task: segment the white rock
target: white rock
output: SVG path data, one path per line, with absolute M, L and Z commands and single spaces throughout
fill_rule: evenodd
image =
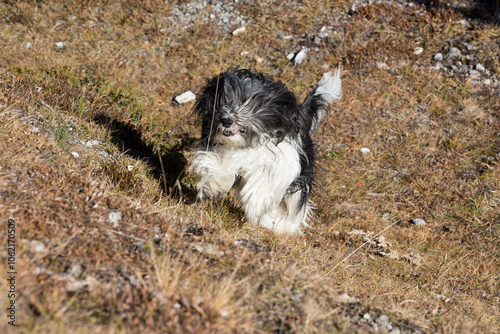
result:
M 469 24 L 468 20 L 464 19 L 463 19 L 459 21 L 462 26 L 468 26 Z
M 447 55 L 447 58 L 451 59 L 452 58 L 461 56 L 461 50 L 455 47 L 451 47 Z
M 99 141 L 94 139 L 93 139 L 86 141 L 84 144 L 85 147 L 88 148 L 92 148 L 94 146 L 99 144 Z
M 25 44 L 25 48 L 28 49 L 32 47 L 32 43 L 28 42 Z
M 133 165 L 128 165 L 127 168 L 128 171 L 132 171 L 134 167 Z
M 234 36 L 240 34 L 240 33 L 244 33 L 246 31 L 246 27 L 245 26 L 241 26 L 243 27 L 238 28 L 231 33 L 234 35 Z
M 384 62 L 377 62 L 376 65 L 377 68 L 383 70 L 388 70 L 390 69 L 388 65 Z
M 78 156 L 80 155 L 76 152 L 71 152 L 71 155 L 76 158 L 80 157 Z
M 196 99 L 196 95 L 191 91 L 186 91 L 180 95 L 176 97 L 175 96 L 175 101 L 181 104 L 187 103 Z
M 288 40 L 293 38 L 293 35 L 288 35 L 281 38 L 284 40 Z
M 475 70 L 471 70 L 469 71 L 469 75 L 471 78 L 475 78 L 476 79 L 480 77 L 481 75 L 479 71 Z
M 360 151 L 362 154 L 367 154 L 371 152 L 372 151 L 368 148 L 361 148 Z
M 426 224 L 426 223 L 423 219 L 417 218 L 410 220 L 411 223 L 417 226 L 425 226 Z
M 351 297 L 347 294 L 345 293 L 339 296 L 338 295 L 337 301 L 342 302 L 349 303 L 353 303 L 357 302 L 357 299 L 353 297 Z
M 220 313 L 221 316 L 224 317 L 228 316 L 229 314 L 229 312 L 224 310 L 221 310 Z
M 289 60 L 292 60 L 293 59 L 295 54 L 294 53 L 290 53 L 285 57 Z
M 475 67 L 476 70 L 482 72 L 486 71 L 485 70 L 484 66 L 481 64 L 477 64 Z
M 36 240 L 32 240 L 29 244 L 29 249 L 34 252 L 36 253 L 40 253 L 44 251 L 46 247 L 46 246 L 43 242 Z
M 438 53 L 434 55 L 433 59 L 437 61 L 439 61 L 443 60 L 443 55 L 440 53 Z
M 364 319 L 369 320 L 371 317 L 369 313 L 365 313 L 363 316 Z
M 422 54 L 424 49 L 421 47 L 417 47 L 415 48 L 413 53 L 416 55 L 418 55 Z
M 59 48 L 63 48 L 65 45 L 65 43 L 61 42 L 56 42 L 54 45 Z
M 491 84 L 491 80 L 489 79 L 485 79 L 483 82 L 484 85 L 490 85 Z
M 239 54 L 242 56 L 245 56 L 249 54 L 249 52 L 247 51 L 243 51 Z
M 119 222 L 122 218 L 122 214 L 121 211 L 111 211 L 113 212 L 109 212 L 107 216 L 109 223 L 110 223 L 114 226 L 112 227 L 117 227 L 119 226 Z
M 302 63 L 307 57 L 307 51 L 306 49 L 302 49 L 294 56 L 292 61 L 293 61 L 295 65 L 298 65 Z

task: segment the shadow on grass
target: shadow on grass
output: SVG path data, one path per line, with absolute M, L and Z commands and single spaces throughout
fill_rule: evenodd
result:
M 94 122 L 107 128 L 110 132 L 112 142 L 124 153 L 135 159 L 146 161 L 153 173 L 154 177 L 161 181 L 161 189 L 170 196 L 180 198 L 182 197 L 190 201 L 195 201 L 195 191 L 190 187 L 185 186 L 180 182 L 185 175 L 187 164 L 187 160 L 182 151 L 190 150 L 197 140 L 190 137 L 186 134 L 181 137 L 180 141 L 172 145 L 167 145 L 163 148 L 156 150 L 152 145 L 145 142 L 142 137 L 142 130 L 132 124 L 117 120 L 103 114 L 100 114 L 93 117 Z
M 500 22 L 500 0 L 472 0 L 466 1 L 467 6 L 462 7 L 458 5 L 450 5 L 450 1 L 442 0 L 412 0 L 412 2 L 425 5 L 426 9 L 431 12 L 443 10 L 451 8 L 459 12 L 466 17 L 470 19 L 475 19 L 489 23 Z

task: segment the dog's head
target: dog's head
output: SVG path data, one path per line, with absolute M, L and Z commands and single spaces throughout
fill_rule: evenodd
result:
M 202 132 L 202 142 L 207 145 L 220 144 L 232 147 L 252 147 L 270 140 L 280 142 L 288 135 L 297 134 L 297 126 L 298 108 L 295 97 L 291 92 L 286 89 L 282 83 L 269 81 L 261 74 L 255 74 L 247 70 L 238 68 L 222 73 L 208 81 L 195 105 L 195 112 L 201 116 L 203 121 Z

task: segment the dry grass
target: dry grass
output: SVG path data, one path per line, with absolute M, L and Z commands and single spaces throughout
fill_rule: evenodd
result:
M 499 27 L 478 21 L 471 29 L 458 23 L 465 13 L 443 8 L 427 11 L 419 6 L 371 5 L 344 16 L 352 1 L 326 2 L 243 2 L 236 6 L 239 15 L 249 18 L 246 33 L 235 36 L 226 33 L 238 26 L 226 24 L 227 29 L 202 20 L 203 14 L 187 25 L 174 18 L 173 8 L 185 8 L 186 2 L 43 2 L 6 2 L 1 4 L 0 66 L 0 219 L 5 227 L 9 217 L 17 221 L 18 321 L 20 332 L 167 332 L 171 333 L 246 332 L 389 332 L 379 317 L 387 314 L 393 326 L 403 332 L 500 332 L 500 168 L 500 100 L 497 88 L 475 84 L 468 78 L 430 70 L 433 56 L 451 41 L 472 41 L 482 50 L 475 59 L 499 75 Z M 187 167 L 190 152 L 195 148 L 199 129 L 188 105 L 177 105 L 172 98 L 188 89 L 196 91 L 208 76 L 237 65 L 263 72 L 285 82 L 302 99 L 327 69 L 343 64 L 344 98 L 327 116 L 315 135 L 319 160 L 316 218 L 304 237 L 277 236 L 264 229 L 249 227 L 235 200 L 193 203 L 195 177 Z M 311 47 L 306 64 L 291 66 L 285 56 L 303 46 Z M 312 39 L 322 26 L 332 27 L 329 38 L 316 45 Z M 422 217 L 428 224 L 419 228 L 408 221 Z M 425 47 L 423 55 L 413 55 L 415 46 Z M 371 154 L 360 154 L 361 147 L 370 147 Z M 7 291 L 7 281 L 1 280 L 0 291 Z M 0 327 L 11 331 L 4 316 Z M 385 62 L 390 69 L 377 68 L 377 62 Z M 0 301 L 7 305 L 6 293 L 1 292 Z

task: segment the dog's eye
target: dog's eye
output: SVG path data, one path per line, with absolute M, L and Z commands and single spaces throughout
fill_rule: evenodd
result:
M 242 134 L 246 133 L 247 130 L 243 128 L 241 128 L 240 127 L 239 132 Z

